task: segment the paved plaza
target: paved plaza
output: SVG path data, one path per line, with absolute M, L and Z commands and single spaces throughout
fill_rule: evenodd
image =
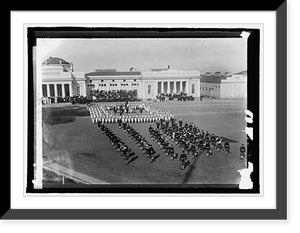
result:
M 159 157 L 151 164 L 137 144 L 123 130 L 119 128 L 117 123 L 109 123 L 105 124 L 134 151 L 138 158 L 128 165 L 121 155 L 107 140 L 105 134 L 92 122 L 91 117 L 86 105 L 72 105 L 68 103 L 47 105 L 43 105 L 43 155 L 45 159 L 54 161 L 57 165 L 106 183 L 117 184 L 230 184 L 238 184 L 240 176 L 238 170 L 245 168 L 245 160 L 239 158 L 239 149 L 242 143 L 246 144 L 246 137 L 244 131 L 246 125 L 244 112 L 247 108 L 247 102 L 243 100 L 223 100 L 203 99 L 203 101 L 183 101 L 157 102 L 158 105 L 173 113 L 177 122 L 180 118 L 184 122 L 193 123 L 201 129 L 210 133 L 219 134 L 230 143 L 232 153 L 225 157 L 224 151 L 217 152 L 216 149 L 212 149 L 212 156 L 206 157 L 204 152 L 193 160 L 191 154 L 188 155 L 189 165 L 181 171 L 178 160 L 171 160 L 161 149 L 156 141 L 151 138 L 148 129 L 151 124 L 154 128 L 156 123 L 134 123 L 130 124 L 151 143 Z M 181 153 L 181 148 L 174 144 L 176 153 Z

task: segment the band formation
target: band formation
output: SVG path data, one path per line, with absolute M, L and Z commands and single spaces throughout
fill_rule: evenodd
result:
M 192 123 L 184 122 L 175 118 L 173 113 L 155 103 L 141 101 L 137 102 L 110 103 L 100 102 L 86 104 L 89 111 L 92 122 L 97 125 L 99 130 L 101 130 L 111 144 L 123 157 L 127 165 L 139 158 L 138 154 L 131 149 L 130 146 L 125 143 L 109 128 L 109 124 L 115 123 L 137 144 L 141 151 L 149 160 L 150 164 L 157 160 L 161 155 L 169 156 L 171 161 L 178 160 L 180 165 L 180 169 L 184 170 L 190 163 L 189 159 L 194 159 L 204 152 L 207 157 L 211 156 L 214 148 L 218 152 L 224 151 L 225 156 L 231 153 L 230 143 L 220 135 L 216 135 L 200 129 L 199 127 Z M 152 142 L 156 142 L 161 151 L 155 151 L 154 146 L 140 133 L 133 127 L 132 123 L 150 123 L 154 125 L 150 124 L 148 130 Z M 243 143 L 240 148 L 240 158 L 244 159 L 246 149 Z

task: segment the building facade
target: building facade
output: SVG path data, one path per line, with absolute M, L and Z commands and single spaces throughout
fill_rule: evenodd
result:
M 55 57 L 50 57 L 42 63 L 42 97 L 50 97 L 57 98 L 59 97 L 63 98 L 78 95 L 86 96 L 86 84 L 85 77 L 83 72 L 74 72 L 73 64 L 68 62 L 63 59 Z
M 154 99 L 158 95 L 162 93 L 170 93 L 177 94 L 183 92 L 196 98 L 200 97 L 200 71 L 187 71 L 171 69 L 169 65 L 167 69 L 153 69 L 146 71 L 138 71 L 132 68 L 127 71 L 120 71 L 113 69 L 96 69 L 95 71 L 86 73 L 80 72 L 74 72 L 73 64 L 68 62 L 63 59 L 55 57 L 50 57 L 42 63 L 42 96 L 56 98 L 60 97 L 64 98 L 68 96 L 85 96 L 89 99 L 93 99 L 92 92 L 93 90 L 106 91 L 129 90 L 137 92 L 137 97 L 143 99 Z
M 223 80 L 221 80 L 221 94 L 220 94 L 222 99 L 246 99 L 247 97 L 247 73 L 246 71 L 242 71 L 242 72 L 237 73 Z
M 169 65 L 167 69 L 159 69 L 146 71 L 142 72 L 142 88 L 143 86 L 142 97 L 143 99 L 154 98 L 159 94 L 163 93 L 167 93 L 178 94 L 182 92 L 195 97 L 198 98 L 200 97 L 200 71 L 187 71 L 171 69 Z
M 116 91 L 120 90 L 133 91 L 137 92 L 137 98 L 144 99 L 155 99 L 158 94 L 174 94 L 185 93 L 193 96 L 197 99 L 201 96 L 206 96 L 220 99 L 243 98 L 247 98 L 247 71 L 236 73 L 231 75 L 227 72 L 217 72 L 213 73 L 209 72 L 202 74 L 198 71 L 189 71 L 172 69 L 169 67 L 161 69 L 152 69 L 144 71 L 138 71 L 132 67 L 126 71 L 119 71 L 115 69 L 97 69 L 92 72 L 85 73 L 83 72 L 75 72 L 72 62 L 68 62 L 63 59 L 56 57 L 50 57 L 42 63 L 42 98 L 61 98 L 77 96 L 83 96 L 89 99 L 93 98 L 92 94 L 94 90 L 103 91 Z
M 200 97 L 200 72 L 196 71 L 186 71 L 166 69 L 153 69 L 148 71 L 128 71 L 106 70 L 98 70 L 85 74 L 87 85 L 87 94 L 88 98 L 92 98 L 91 91 L 93 90 L 106 91 L 129 90 L 136 90 L 138 98 L 147 99 L 151 99 L 156 98 L 156 96 L 162 93 L 171 93 L 175 94 L 183 92 L 196 97 Z
M 218 72 L 218 74 L 210 74 L 206 73 L 205 75 L 201 76 L 201 83 L 200 87 L 201 95 L 218 99 L 247 99 L 247 71 L 243 71 L 241 72 L 230 75 L 224 72 Z

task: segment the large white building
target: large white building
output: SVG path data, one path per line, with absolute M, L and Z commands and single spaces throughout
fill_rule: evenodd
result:
M 188 71 L 171 69 L 169 65 L 167 69 L 153 69 L 146 71 L 137 71 L 132 68 L 127 71 L 121 71 L 110 69 L 97 69 L 93 72 L 86 73 L 80 72 L 74 72 L 73 64 L 68 62 L 63 59 L 55 57 L 50 57 L 42 63 L 42 96 L 45 97 L 55 97 L 53 98 L 71 96 L 85 96 L 89 99 L 92 99 L 91 90 L 98 90 L 112 91 L 121 90 L 136 90 L 138 98 L 145 99 L 154 99 L 159 93 L 178 93 L 183 92 L 198 98 L 200 97 L 200 71 Z
M 42 97 L 54 97 L 55 100 L 59 97 L 85 96 L 89 99 L 93 99 L 91 94 L 93 90 L 115 91 L 120 90 L 136 90 L 138 99 L 154 99 L 158 94 L 165 93 L 172 93 L 176 94 L 182 92 L 192 95 L 196 98 L 200 98 L 200 96 L 207 96 L 219 99 L 243 99 L 247 98 L 247 71 L 243 71 L 232 75 L 227 72 L 220 72 L 200 74 L 200 71 L 188 71 L 172 69 L 169 67 L 161 69 L 152 69 L 145 71 L 138 71 L 132 67 L 126 71 L 121 71 L 113 69 L 97 69 L 92 72 L 85 73 L 83 72 L 75 72 L 72 62 L 68 62 L 63 59 L 56 57 L 50 57 L 42 63 Z

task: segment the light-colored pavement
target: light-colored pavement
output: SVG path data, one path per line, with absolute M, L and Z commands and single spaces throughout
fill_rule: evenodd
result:
M 87 175 L 80 173 L 66 167 L 60 165 L 55 162 L 55 160 L 44 158 L 43 161 L 43 168 L 54 172 L 59 175 L 61 175 L 69 178 L 75 181 L 75 182 L 87 184 L 109 184 L 105 182 Z

